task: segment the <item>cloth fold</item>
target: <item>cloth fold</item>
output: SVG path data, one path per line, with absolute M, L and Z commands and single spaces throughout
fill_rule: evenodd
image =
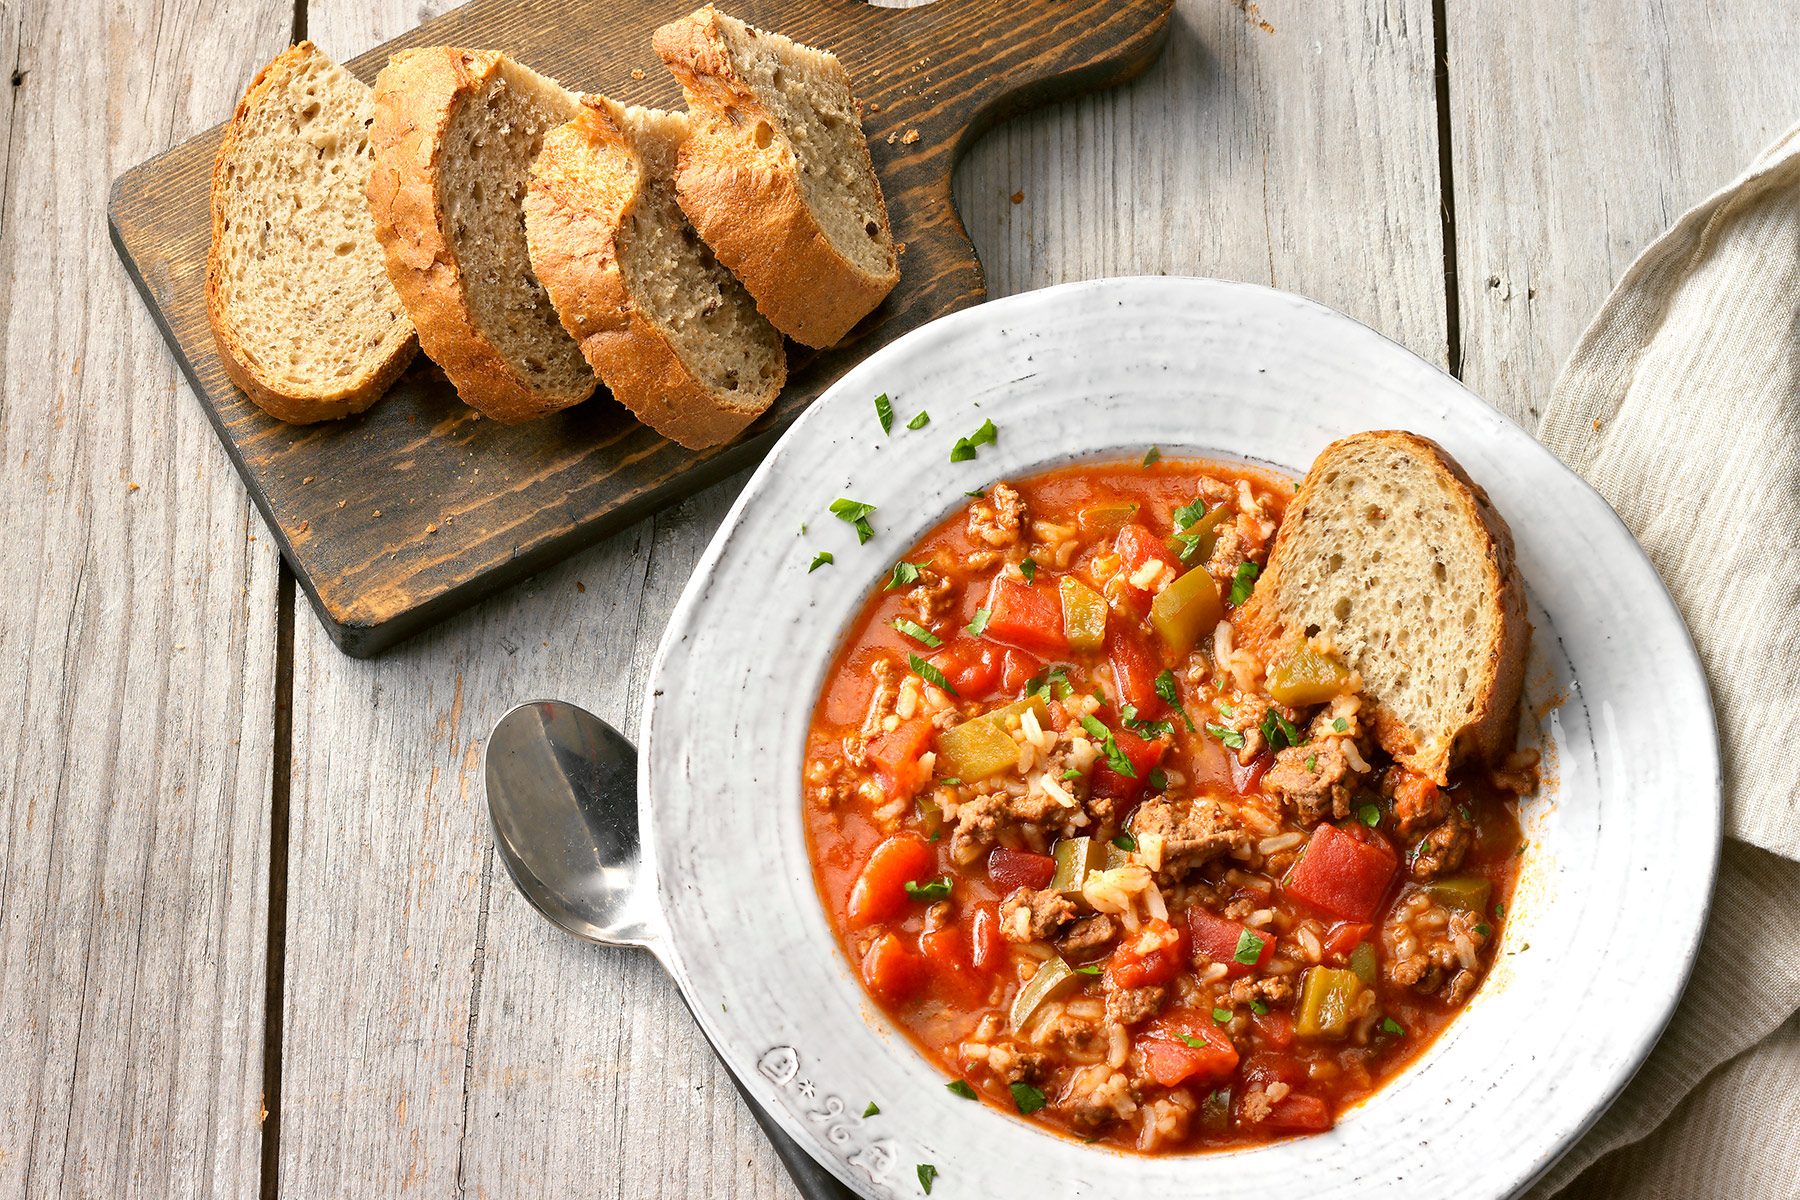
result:
M 1726 840 L 1712 913 L 1689 990 L 1647 1063 L 1603 1118 L 1528 1194 L 1624 1200 L 1728 1194 L 1736 1200 L 1789 1200 L 1800 1195 L 1800 1133 L 1793 1096 L 1800 1083 L 1800 801 L 1800 610 L 1800 125 L 1761 153 L 1742 175 L 1688 212 L 1632 264 L 1581 339 L 1554 388 L 1537 436 L 1600 491 L 1643 545 L 1681 609 L 1696 642 L 1713 693 L 1723 755 Z

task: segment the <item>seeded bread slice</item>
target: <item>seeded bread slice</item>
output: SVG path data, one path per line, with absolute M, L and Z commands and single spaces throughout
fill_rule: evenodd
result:
M 620 105 L 604 97 L 586 96 L 579 116 L 548 134 L 533 169 L 525 204 L 526 228 L 533 266 L 566 328 L 614 396 L 654 430 L 692 449 L 731 439 L 774 401 L 786 379 L 782 338 L 760 314 L 744 288 L 716 260 L 689 224 L 676 201 L 674 179 L 678 149 L 688 132 L 687 118 L 678 113 Z
M 212 240 L 207 263 L 207 312 L 226 374 L 259 406 L 282 421 L 308 423 L 343 417 L 369 408 L 411 361 L 418 348 L 411 321 L 387 277 L 364 196 L 372 160 L 367 139 L 373 104 L 369 89 L 306 41 L 280 54 L 260 71 L 238 104 L 217 153 L 211 183 Z
M 512 424 L 565 408 L 586 399 L 597 385 L 593 372 L 564 328 L 530 267 L 522 207 L 529 171 L 547 133 L 576 115 L 578 100 L 554 82 L 496 52 L 439 46 L 396 53 L 375 84 L 374 159 L 367 196 L 390 278 L 417 326 L 421 347 L 444 371 L 464 401 L 494 419 Z
M 1373 703 L 1377 739 L 1398 761 L 1442 784 L 1462 757 L 1496 760 L 1513 749 L 1529 627 L 1510 529 L 1483 492 L 1442 448 L 1427 439 L 1402 431 L 1362 433 L 1333 442 L 1318 456 L 1288 508 L 1267 565 L 1237 624 L 1244 643 L 1268 660 L 1283 646 L 1315 635 L 1329 644 L 1362 678 L 1365 697 Z
M 718 258 L 741 279 L 761 311 L 781 332 L 809 346 L 830 347 L 879 304 L 900 278 L 894 242 L 847 72 L 834 56 L 744 24 L 708 6 L 655 31 L 653 47 L 683 87 L 693 129 L 680 154 L 677 188 L 681 206 Z

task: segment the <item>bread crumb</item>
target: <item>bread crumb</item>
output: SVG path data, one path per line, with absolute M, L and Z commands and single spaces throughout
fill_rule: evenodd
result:
M 1025 194 L 1021 191 L 1014 191 L 1009 198 L 1012 205 L 1018 205 L 1022 204 Z
M 380 518 L 382 515 L 382 510 L 378 509 L 374 509 L 372 512 L 372 518 Z
M 906 251 L 907 245 L 904 241 L 894 243 L 896 256 L 903 255 Z
M 584 582 L 578 580 L 576 583 L 576 590 L 580 593 L 585 593 L 586 590 Z
M 136 482 L 128 482 L 128 492 L 136 492 L 140 490 L 140 485 Z
M 339 500 L 337 506 L 340 510 L 341 509 L 345 508 L 347 504 L 347 500 Z
M 1602 421 L 1598 418 L 1594 418 L 1592 424 L 1593 429 L 1597 432 L 1601 430 L 1602 426 Z
M 646 74 L 642 68 L 633 68 L 630 72 L 631 79 L 641 81 L 646 78 Z
M 310 519 L 302 521 L 297 528 L 296 532 L 302 534 L 307 533 L 310 529 Z
M 905 134 L 900 138 L 901 144 L 910 145 L 917 143 L 920 139 L 920 134 L 916 128 L 907 130 Z
M 425 532 L 428 534 L 434 534 L 438 532 L 439 526 L 435 523 L 431 523 L 426 526 Z
M 890 132 L 886 139 L 887 144 L 892 145 L 896 143 L 899 135 L 897 130 L 893 132 Z
M 315 476 L 311 475 L 303 477 L 302 482 L 303 485 L 308 485 L 315 481 Z
M 865 106 L 865 111 L 870 114 L 875 114 L 880 112 L 880 106 L 879 102 L 870 101 Z

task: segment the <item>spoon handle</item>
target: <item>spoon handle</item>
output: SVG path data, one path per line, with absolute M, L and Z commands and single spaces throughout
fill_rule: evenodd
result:
M 762 1128 L 778 1156 L 786 1167 L 800 1195 L 806 1200 L 858 1200 L 857 1195 L 823 1167 L 782 1129 L 768 1112 L 750 1093 L 726 1064 L 726 1071 L 747 1107 Z

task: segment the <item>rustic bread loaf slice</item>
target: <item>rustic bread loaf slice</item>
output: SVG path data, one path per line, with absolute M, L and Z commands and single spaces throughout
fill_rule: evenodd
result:
M 1400 763 L 1443 784 L 1452 765 L 1467 755 L 1493 760 L 1513 749 L 1529 627 L 1510 531 L 1481 488 L 1433 441 L 1408 433 L 1382 430 L 1336 440 L 1318 456 L 1287 511 L 1265 570 L 1237 623 L 1244 643 L 1267 660 L 1283 646 L 1314 635 L 1330 645 L 1362 677 L 1364 696 L 1373 703 L 1377 739 Z
M 681 206 L 723 263 L 741 279 L 763 313 L 782 333 L 813 347 L 831 346 L 880 303 L 899 279 L 895 245 L 847 73 L 835 56 L 746 25 L 708 6 L 656 30 L 652 45 L 683 86 L 694 130 L 681 149 L 677 185 Z
M 524 209 L 533 268 L 581 351 L 618 400 L 656 431 L 692 449 L 717 444 L 737 434 L 774 401 L 786 379 L 785 357 L 780 334 L 760 315 L 742 285 L 719 264 L 689 224 L 676 200 L 674 178 L 678 150 L 688 131 L 682 114 L 620 105 L 602 96 L 586 96 L 577 118 L 549 133 L 533 168 Z
M 464 401 L 490 417 L 511 424 L 577 404 L 591 394 L 597 381 L 530 268 L 522 208 L 529 171 L 547 133 L 576 115 L 578 100 L 554 82 L 496 52 L 439 46 L 396 53 L 376 79 L 371 139 L 375 156 L 367 195 L 390 278 L 417 326 L 421 347 L 444 371 Z
M 279 420 L 304 424 L 365 411 L 406 367 L 418 349 L 411 320 L 387 277 L 364 195 L 372 160 L 367 137 L 372 111 L 371 90 L 306 41 L 278 55 L 259 73 L 237 105 L 218 149 L 211 182 L 212 239 L 207 264 L 207 312 L 226 374 L 256 403 Z

